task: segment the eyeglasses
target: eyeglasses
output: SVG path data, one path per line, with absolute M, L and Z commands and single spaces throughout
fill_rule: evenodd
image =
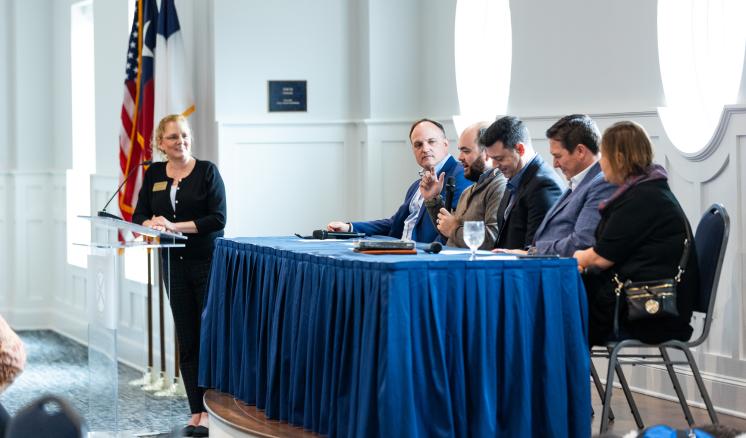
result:
M 416 149 L 420 149 L 426 142 L 429 146 L 433 147 L 442 142 L 446 138 L 442 137 L 438 137 L 440 138 L 428 138 L 423 141 L 421 140 L 417 140 L 413 142 L 413 147 Z
M 184 136 L 178 134 L 174 134 L 166 137 L 163 137 L 164 140 L 171 141 L 176 141 L 182 138 L 186 139 L 190 137 L 186 134 L 182 135 Z

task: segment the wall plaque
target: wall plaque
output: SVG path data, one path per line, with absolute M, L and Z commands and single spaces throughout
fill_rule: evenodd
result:
M 268 83 L 268 88 L 269 112 L 307 111 L 307 97 L 306 90 L 307 80 L 286 81 L 270 80 Z

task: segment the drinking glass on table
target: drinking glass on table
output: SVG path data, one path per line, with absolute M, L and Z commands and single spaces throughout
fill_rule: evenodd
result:
M 484 223 L 483 221 L 464 221 L 464 228 L 463 237 L 466 244 L 470 249 L 471 256 L 470 260 L 474 259 L 478 248 L 483 243 L 485 234 Z

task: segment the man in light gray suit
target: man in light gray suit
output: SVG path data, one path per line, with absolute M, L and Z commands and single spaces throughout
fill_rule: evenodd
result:
M 560 169 L 567 179 L 569 187 L 549 210 L 535 233 L 534 240 L 528 251 L 520 250 L 495 250 L 500 252 L 559 255 L 565 257 L 571 257 L 575 251 L 591 247 L 595 242 L 595 230 L 600 219 L 598 206 L 601 201 L 610 197 L 617 187 L 605 181 L 599 165 L 599 151 L 600 133 L 594 121 L 586 115 L 574 114 L 563 117 L 547 130 L 546 135 L 549 141 L 554 167 Z

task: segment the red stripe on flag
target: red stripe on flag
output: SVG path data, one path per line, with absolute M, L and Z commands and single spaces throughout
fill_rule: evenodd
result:
M 135 133 L 136 137 L 131 143 L 131 148 L 128 162 L 129 170 L 143 161 L 150 160 L 152 155 L 150 147 L 150 142 L 153 130 L 153 119 L 154 81 L 150 80 L 145 84 L 141 94 L 140 110 L 138 114 Z M 128 180 L 120 194 L 120 210 L 126 220 L 131 220 L 132 214 L 136 205 L 138 196 L 136 189 L 141 174 L 141 170 L 136 170 L 131 178 Z

